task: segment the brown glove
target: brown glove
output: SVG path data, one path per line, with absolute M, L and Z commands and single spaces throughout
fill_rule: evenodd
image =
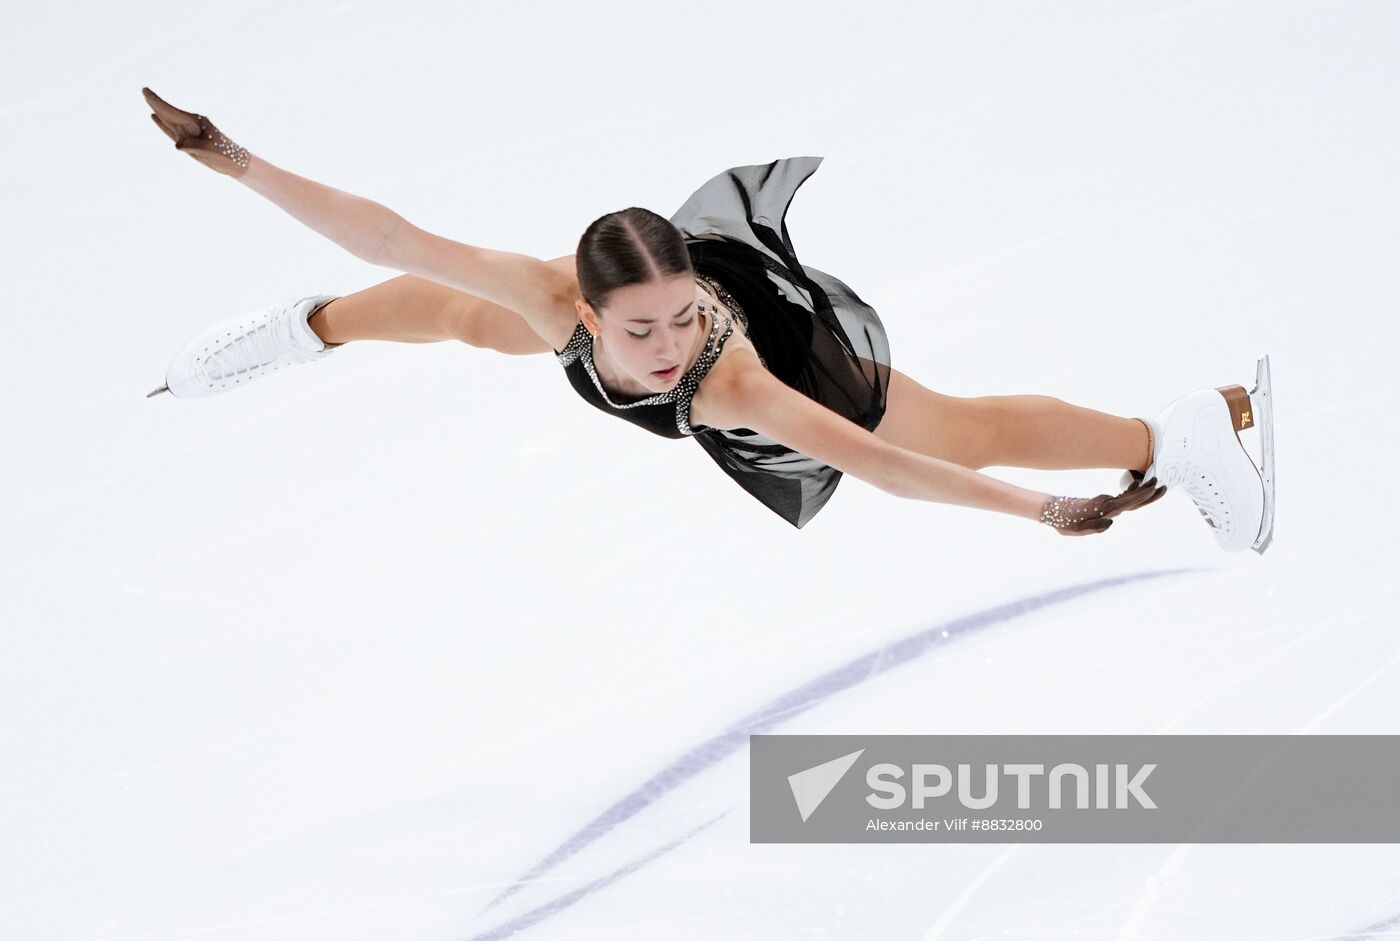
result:
M 1133 484 L 1117 496 L 1103 494 L 1089 498 L 1076 498 L 1052 495 L 1045 502 L 1039 521 L 1053 527 L 1063 535 L 1081 535 L 1104 532 L 1112 525 L 1112 518 L 1124 512 L 1141 508 L 1159 499 L 1166 491 L 1166 486 L 1157 487 L 1155 477 L 1145 481 L 1138 477 Z
M 161 130 L 175 142 L 176 148 L 188 154 L 218 172 L 234 177 L 242 176 L 247 170 L 250 154 L 228 138 L 204 116 L 185 111 L 170 105 L 148 88 L 143 87 L 142 93 L 153 112 L 152 119 Z

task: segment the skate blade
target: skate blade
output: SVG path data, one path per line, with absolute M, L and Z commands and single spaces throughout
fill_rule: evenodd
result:
M 1251 455 L 1250 461 L 1259 477 L 1264 496 L 1259 531 L 1249 547 L 1262 554 L 1271 542 L 1274 499 L 1273 474 L 1273 425 L 1271 384 L 1268 354 L 1257 360 L 1255 387 L 1248 392 L 1240 385 L 1216 387 L 1228 406 L 1237 441 L 1245 448 L 1239 433 L 1250 428 L 1258 428 L 1260 435 L 1260 462 L 1256 464 Z
M 1273 399 L 1269 355 L 1265 354 L 1257 360 L 1255 387 L 1249 392 L 1253 415 L 1253 419 L 1260 434 L 1261 474 L 1264 490 L 1263 516 L 1259 534 L 1251 548 L 1262 555 L 1272 542 L 1275 502 L 1275 472 Z
M 145 396 L 148 399 L 162 393 L 169 393 L 170 391 L 166 385 L 162 385 L 162 386 L 152 391 Z

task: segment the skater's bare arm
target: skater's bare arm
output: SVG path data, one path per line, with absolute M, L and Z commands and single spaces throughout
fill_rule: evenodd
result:
M 761 367 L 746 349 L 723 359 L 703 382 L 704 420 L 715 428 L 750 428 L 794 450 L 857 477 L 896 496 L 947 503 L 1038 519 L 1048 494 L 1023 489 L 953 463 L 895 446 L 788 386 Z
M 703 408 L 698 420 L 715 428 L 750 428 L 794 450 L 864 480 L 896 496 L 940 502 L 1000 512 L 1047 523 L 1065 535 L 1080 535 L 1105 531 L 1116 515 L 1149 503 L 1156 491 L 1151 485 L 1133 487 L 1114 497 L 1070 498 L 1024 489 L 959 465 L 896 446 L 789 387 L 763 368 L 750 350 L 741 349 L 719 361 L 705 379 L 695 401 Z
M 235 178 L 311 228 L 366 262 L 403 271 L 477 296 L 520 314 L 538 335 L 560 349 L 572 333 L 577 316 L 574 301 L 576 285 L 572 275 L 533 256 L 467 245 L 422 230 L 386 206 L 291 173 L 261 159 L 229 140 L 205 117 L 170 106 L 148 89 L 143 90 L 156 124 L 176 142 L 176 147 L 215 170 Z
M 572 333 L 577 315 L 573 300 L 573 278 L 561 274 L 540 258 L 465 244 L 423 230 L 381 204 L 305 179 L 252 156 L 241 182 L 366 262 L 411 274 L 481 298 L 520 314 L 538 335 L 560 349 Z

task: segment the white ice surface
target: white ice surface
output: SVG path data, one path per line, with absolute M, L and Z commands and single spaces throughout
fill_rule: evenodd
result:
M 856 685 L 770 728 L 783 733 L 1400 733 L 1400 639 L 1393 540 L 1400 168 L 1400 7 L 1385 2 L 722 3 L 162 3 L 7 5 L 0 37 L 0 239 L 5 326 L 0 365 L 0 936 L 16 941 L 154 939 L 567 938 L 768 939 L 1181 938 L 1316 939 L 1400 937 L 1400 847 L 1392 845 L 751 845 L 744 747 L 661 788 L 643 809 L 487 908 L 592 820 L 786 692 L 909 633 L 1062 588 L 1167 571 L 1014 617 Z M 1222 553 L 1179 493 L 1095 538 L 1067 539 L 1017 518 L 894 498 L 852 477 L 801 533 L 741 492 L 690 442 L 656 439 L 579 401 L 550 356 L 511 358 L 459 345 L 353 344 L 323 362 L 208 401 L 146 400 L 178 346 L 210 322 L 301 293 L 350 293 L 396 274 L 361 263 L 238 184 L 177 153 L 149 120 L 141 85 L 213 118 L 236 140 L 289 170 L 384 203 L 423 227 L 460 240 L 550 258 L 569 253 L 593 217 L 633 204 L 667 213 L 722 168 L 811 153 L 828 159 L 797 196 L 788 220 L 799 257 L 846 280 L 883 315 L 897 368 L 946 394 L 1042 393 L 1118 414 L 1150 414 L 1186 390 L 1253 380 L 1255 356 L 1273 355 L 1280 464 L 1276 540 L 1267 555 Z M 992 469 L 1002 479 L 1060 493 L 1104 492 L 1115 472 Z

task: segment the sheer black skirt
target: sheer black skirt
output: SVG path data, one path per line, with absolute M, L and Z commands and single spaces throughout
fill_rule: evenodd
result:
M 839 278 L 798 261 L 784 218 L 796 190 L 820 165 L 822 157 L 782 158 L 769 164 L 735 167 L 718 174 L 695 192 L 671 219 L 685 237 L 695 269 L 718 280 L 745 309 L 752 341 L 770 370 L 779 380 L 843 417 L 871 431 L 878 427 L 886 406 L 890 364 L 889 342 L 878 314 Z M 748 429 L 707 429 L 694 436 L 706 452 L 739 485 L 796 527 L 803 527 L 830 498 L 840 480 L 841 472 Z

